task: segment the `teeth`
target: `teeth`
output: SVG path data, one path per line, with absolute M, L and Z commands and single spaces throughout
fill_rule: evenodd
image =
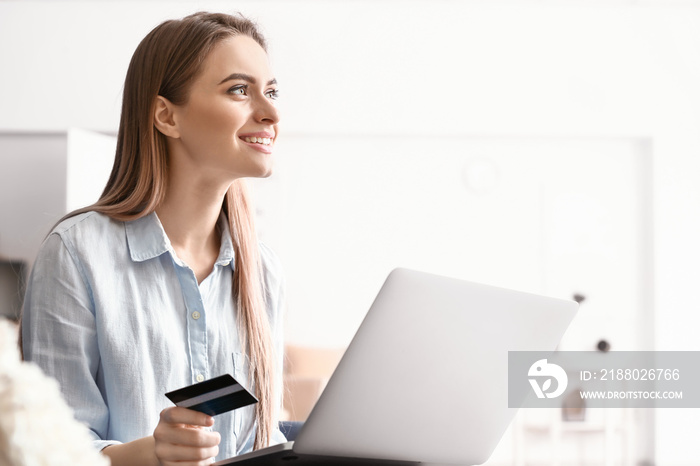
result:
M 257 143 L 265 145 L 270 145 L 273 139 L 271 138 L 251 137 L 245 137 L 244 140 L 249 143 Z

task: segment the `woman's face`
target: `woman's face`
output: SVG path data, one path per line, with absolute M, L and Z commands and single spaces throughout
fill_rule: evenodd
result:
M 254 39 L 244 35 L 238 35 L 224 40 L 215 46 L 203 63 L 203 68 L 191 86 L 187 103 L 174 109 L 173 116 L 180 137 L 176 141 L 178 155 L 186 158 L 190 170 L 201 170 L 206 179 L 227 181 L 241 177 L 264 177 L 270 175 L 272 167 L 271 155 L 278 132 L 279 116 L 274 102 L 277 97 L 277 85 L 271 71 L 266 52 Z

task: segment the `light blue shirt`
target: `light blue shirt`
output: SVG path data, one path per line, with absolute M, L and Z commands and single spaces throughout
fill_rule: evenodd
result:
M 98 449 L 152 435 L 163 409 L 172 405 L 165 393 L 200 381 L 228 373 L 254 394 L 254 388 L 248 379 L 247 356 L 238 335 L 236 306 L 232 297 L 233 247 L 226 218 L 223 214 L 218 223 L 222 239 L 218 258 L 211 274 L 199 284 L 193 271 L 178 258 L 155 212 L 131 222 L 116 221 L 102 214 L 90 212 L 66 220 L 57 226 L 42 245 L 29 279 L 22 318 L 24 357 L 39 365 L 46 373 L 59 381 L 64 396 L 78 419 L 89 427 Z M 277 256 L 261 242 L 259 247 L 264 273 L 265 295 L 281 377 L 283 346 L 283 308 L 284 280 Z M 251 451 L 254 437 L 254 405 L 215 416 L 214 429 L 222 435 L 218 460 Z M 273 436 L 274 443 L 286 441 L 278 429 Z M 276 389 L 277 407 L 281 404 L 281 379 Z

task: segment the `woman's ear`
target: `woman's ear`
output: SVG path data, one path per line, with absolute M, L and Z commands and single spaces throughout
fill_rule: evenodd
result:
M 166 136 L 174 138 L 179 138 L 180 136 L 175 120 L 174 115 L 175 107 L 169 100 L 159 95 L 156 99 L 154 117 L 154 125 L 160 132 Z

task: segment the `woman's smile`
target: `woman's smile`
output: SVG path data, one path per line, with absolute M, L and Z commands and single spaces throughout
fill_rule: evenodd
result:
M 258 132 L 254 133 L 247 133 L 238 137 L 249 146 L 258 151 L 269 154 L 272 153 L 272 150 L 274 142 L 274 134 L 267 132 Z

